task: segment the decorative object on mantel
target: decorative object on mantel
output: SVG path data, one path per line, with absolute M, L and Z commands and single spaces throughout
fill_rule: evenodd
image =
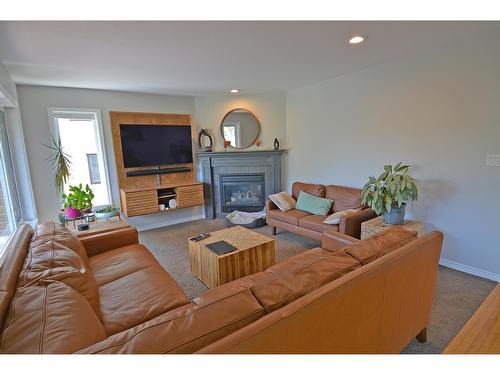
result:
M 224 149 L 225 152 L 230 145 L 231 145 L 231 141 L 226 140 L 225 139 L 223 143 Z
M 212 150 L 213 145 L 213 141 L 211 136 L 207 129 L 201 129 L 198 136 L 198 147 L 200 152 L 211 152 Z M 208 138 L 209 144 L 210 145 L 204 145 L 203 141 L 204 137 Z
M 261 143 L 260 139 L 257 139 L 255 142 L 255 146 L 256 146 L 258 150 L 261 145 Z
M 221 124 L 221 134 L 224 141 L 230 141 L 229 146 L 238 149 L 244 149 L 249 148 L 254 145 L 259 138 L 261 125 L 259 121 L 254 114 L 247 110 L 242 108 L 237 108 L 228 112 L 223 118 Z
M 276 137 L 273 142 L 273 148 L 275 151 L 279 150 L 280 144 L 278 139 Z
M 403 224 L 404 220 L 406 202 L 409 200 L 416 201 L 418 197 L 417 187 L 413 178 L 407 174 L 409 167 L 400 162 L 394 166 L 390 165 L 384 165 L 384 172 L 377 178 L 369 177 L 369 180 L 362 189 L 362 203 L 367 205 L 373 209 L 378 215 L 383 214 L 385 223 L 394 225 Z

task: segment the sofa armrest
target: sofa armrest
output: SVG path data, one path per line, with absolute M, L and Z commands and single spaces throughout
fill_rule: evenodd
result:
M 131 227 L 85 237 L 80 239 L 87 252 L 88 256 L 92 256 L 106 251 L 125 246 L 139 243 L 137 229 L 132 227 Z
M 361 223 L 377 216 L 377 215 L 371 208 L 367 208 L 360 211 L 352 213 L 341 218 L 339 225 L 339 232 L 343 233 L 349 236 L 359 239 L 361 231 Z
M 333 230 L 329 230 L 322 233 L 322 240 L 321 247 L 327 250 L 334 252 L 340 250 L 345 247 L 360 241 L 357 239 L 352 237 Z
M 268 199 L 266 202 L 265 206 L 266 212 L 269 212 L 271 210 L 279 209 L 276 205 L 272 200 Z

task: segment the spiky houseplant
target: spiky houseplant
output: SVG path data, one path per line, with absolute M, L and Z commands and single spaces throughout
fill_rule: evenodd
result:
M 54 183 L 59 195 L 64 189 L 64 185 L 68 182 L 70 174 L 70 167 L 71 163 L 70 156 L 65 152 L 61 142 L 60 136 L 56 138 L 52 137 L 52 144 L 50 145 L 45 144 L 52 152 L 48 159 L 53 167 L 55 172 L 54 177 Z
M 401 223 L 404 217 L 404 207 L 409 200 L 416 201 L 418 198 L 418 190 L 414 179 L 408 173 L 409 165 L 404 165 L 400 162 L 394 166 L 385 164 L 383 173 L 377 178 L 373 177 L 369 177 L 369 181 L 365 184 L 362 190 L 362 203 L 369 206 L 379 215 L 384 213 L 384 221 L 392 223 L 387 214 L 391 213 L 392 209 L 396 210 L 402 208 L 402 212 Z

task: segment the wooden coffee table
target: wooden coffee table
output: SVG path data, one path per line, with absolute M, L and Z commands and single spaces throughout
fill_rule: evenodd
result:
M 198 242 L 189 241 L 189 256 L 191 272 L 208 287 L 212 288 L 236 279 L 265 270 L 275 263 L 275 241 L 272 239 L 256 232 L 239 226 L 235 226 L 210 233 L 211 236 Z M 205 245 L 223 240 L 238 249 L 230 253 L 222 255 L 218 255 L 210 250 Z

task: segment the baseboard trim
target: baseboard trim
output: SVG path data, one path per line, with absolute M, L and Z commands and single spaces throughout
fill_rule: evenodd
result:
M 180 218 L 173 220 L 169 220 L 166 224 L 165 222 L 161 222 L 140 226 L 136 226 L 137 231 L 140 232 L 159 228 L 166 227 L 173 225 L 187 222 L 201 219 L 204 217 L 201 215 L 195 215 L 193 216 Z
M 443 258 L 441 258 L 439 262 L 440 265 L 460 271 L 466 273 L 484 278 L 498 282 L 500 282 L 500 274 L 498 274 L 488 271 L 473 267 L 469 266 Z

